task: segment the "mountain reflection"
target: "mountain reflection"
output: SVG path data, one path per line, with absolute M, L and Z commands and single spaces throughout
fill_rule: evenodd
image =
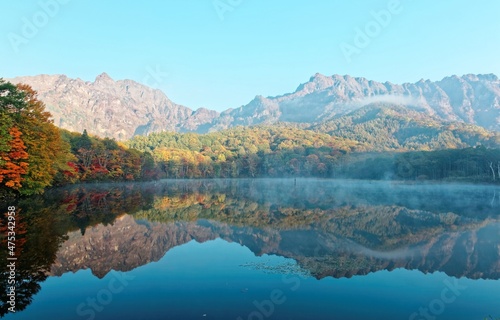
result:
M 18 257 L 18 311 L 28 305 L 46 278 L 89 268 L 93 274 L 102 279 L 111 270 L 128 271 L 162 258 L 168 250 L 193 240 L 201 242 L 218 238 L 242 244 L 258 255 L 273 254 L 295 259 L 302 269 L 318 279 L 328 276 L 339 278 L 398 268 L 416 269 L 425 273 L 439 271 L 457 277 L 500 279 L 500 248 L 499 193 L 494 187 L 418 185 L 396 185 L 384 182 L 370 183 L 300 179 L 295 184 L 293 180 L 229 180 L 160 182 L 121 185 L 113 184 L 90 185 L 52 190 L 42 197 L 21 200 L 15 205 L 19 208 L 20 226 Z M 4 270 L 2 280 L 2 300 L 6 301 L 7 283 Z M 7 253 L 3 242 L 1 256 L 5 261 Z M 2 304 L 1 315 L 5 313 L 8 305 Z

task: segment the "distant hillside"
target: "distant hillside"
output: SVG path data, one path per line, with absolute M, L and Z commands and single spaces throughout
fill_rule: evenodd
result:
M 247 126 L 261 124 L 268 125 L 280 122 L 290 122 L 316 124 L 331 120 L 373 103 L 382 103 L 388 105 L 401 105 L 434 118 L 449 122 L 460 122 L 478 125 L 490 130 L 500 130 L 500 81 L 496 75 L 477 75 L 451 76 L 435 82 L 425 80 L 400 85 L 387 82 L 382 83 L 365 79 L 339 75 L 327 76 L 316 74 L 291 93 L 273 97 L 258 96 L 246 105 L 220 113 L 202 108 L 194 111 L 187 107 L 171 102 L 164 93 L 130 80 L 113 81 L 107 74 L 103 73 L 93 82 L 88 82 L 78 79 L 71 79 L 63 75 L 42 75 L 9 79 L 15 83 L 27 83 L 39 92 L 39 98 L 46 103 L 48 111 L 52 113 L 56 125 L 69 130 L 81 132 L 85 129 L 92 134 L 124 140 L 136 135 L 146 135 L 153 132 L 169 131 L 202 133 L 221 130 L 237 126 Z
M 397 106 L 369 105 L 345 115 L 311 127 L 314 131 L 324 132 L 337 137 L 356 141 L 367 146 L 371 151 L 408 150 L 433 150 L 463 148 L 480 144 L 494 146 L 498 143 L 500 135 L 490 132 L 479 126 L 458 122 L 444 122 L 437 117 L 428 115 L 408 108 Z
M 481 145 L 496 147 L 500 146 L 500 134 L 486 130 L 478 126 L 461 123 L 448 123 L 404 107 L 370 105 L 330 121 L 304 128 L 285 123 L 276 124 L 271 126 L 261 125 L 249 127 L 240 127 L 204 134 L 155 133 L 145 137 L 137 136 L 126 143 L 129 147 L 158 154 L 163 151 L 184 150 L 198 153 L 215 159 L 222 153 L 226 159 L 253 154 L 267 154 L 279 152 L 288 152 L 303 153 L 305 149 L 311 148 L 319 149 L 323 147 L 331 150 L 354 151 L 420 151 L 463 148 Z

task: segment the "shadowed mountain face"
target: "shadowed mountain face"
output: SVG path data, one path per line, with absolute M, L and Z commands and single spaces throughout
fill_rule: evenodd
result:
M 71 79 L 63 75 L 22 77 L 11 79 L 14 83 L 22 82 L 30 85 L 39 92 L 40 99 L 46 103 L 48 109 L 53 115 L 56 125 L 69 130 L 81 132 L 85 129 L 94 134 L 122 139 L 157 131 L 204 132 L 225 129 L 239 125 L 271 124 L 278 122 L 320 123 L 351 112 L 369 104 L 377 103 L 387 105 L 405 106 L 442 121 L 455 121 L 478 125 L 490 130 L 500 130 L 500 80 L 494 75 L 465 75 L 461 77 L 453 76 L 434 82 L 428 80 L 399 85 L 387 82 L 382 83 L 365 79 L 339 75 L 327 76 L 316 74 L 297 88 L 295 92 L 273 97 L 258 96 L 246 105 L 219 113 L 202 108 L 195 111 L 172 102 L 160 90 L 155 90 L 130 80 L 115 81 L 103 72 L 94 82 L 85 82 L 79 79 Z

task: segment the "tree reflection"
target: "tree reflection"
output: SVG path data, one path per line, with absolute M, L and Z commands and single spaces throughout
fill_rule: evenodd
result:
M 15 205 L 18 210 L 16 217 L 16 249 L 15 254 L 16 260 L 16 311 L 22 311 L 27 307 L 41 288 L 40 283 L 46 280 L 49 275 L 60 245 L 67 239 L 67 233 L 79 229 L 83 235 L 89 226 L 100 224 L 106 225 L 111 223 L 120 215 L 137 210 L 145 203 L 147 197 L 133 188 L 97 188 L 93 191 L 83 187 L 76 188 L 56 190 L 48 192 L 45 196 L 39 196 L 21 199 Z M 0 316 L 6 315 L 9 307 L 7 294 L 11 285 L 8 284 L 9 271 L 5 262 L 2 267 L 2 275 L 0 281 L 2 288 L 0 293 L 1 297 Z M 0 260 L 7 261 L 8 252 L 7 247 L 7 218 L 3 215 L 0 232 L 1 237 Z M 8 208 L 2 207 L 1 212 L 6 213 Z
M 16 243 L 15 257 L 17 258 L 16 263 L 15 288 L 16 286 L 16 303 L 15 307 L 16 311 L 22 311 L 32 302 L 33 296 L 39 292 L 41 283 L 47 278 L 51 266 L 56 256 L 59 245 L 65 240 L 65 232 L 58 232 L 54 227 L 57 223 L 57 216 L 53 214 L 53 208 L 46 206 L 43 200 L 39 198 L 28 201 L 21 201 L 17 206 L 18 209 L 16 217 Z M 0 307 L 0 315 L 5 315 L 8 311 L 10 305 L 6 303 L 9 297 L 7 295 L 10 285 L 8 282 L 9 270 L 4 265 L 2 275 L 1 284 L 2 288 L 1 293 L 2 304 Z M 1 257 L 2 261 L 7 261 L 7 237 L 2 237 L 2 244 Z M 2 223 L 2 227 L 1 234 L 6 236 L 6 220 L 4 216 Z
M 500 278 L 498 245 L 500 241 L 497 190 L 491 187 L 473 189 L 466 186 L 433 187 L 395 186 L 388 183 L 365 184 L 359 183 L 289 180 L 200 180 L 190 181 L 87 185 L 50 190 L 43 196 L 22 199 L 15 204 L 18 209 L 16 233 L 17 281 L 16 310 L 20 311 L 27 307 L 41 288 L 40 284 L 54 271 L 54 263 L 63 254 L 60 247 L 66 245 L 70 231 L 75 236 L 71 243 L 83 242 L 91 226 L 93 237 L 103 237 L 102 243 L 106 244 L 103 230 L 120 244 L 120 252 L 103 245 L 98 254 L 108 258 L 98 262 L 79 257 L 80 263 L 58 266 L 58 272 L 65 272 L 73 268 L 91 268 L 103 276 L 112 269 L 124 268 L 128 270 L 162 257 L 167 250 L 191 240 L 203 241 L 218 238 L 242 244 L 258 255 L 266 253 L 293 258 L 312 275 L 318 278 L 327 276 L 344 277 L 397 268 L 417 269 L 423 272 L 443 271 L 450 275 L 474 278 Z M 8 271 L 2 266 L 0 316 L 7 313 Z M 7 262 L 7 252 L 5 218 L 2 219 L 0 258 Z M 116 231 L 113 227 L 117 218 L 124 215 L 130 217 L 119 222 L 131 228 L 129 234 Z M 132 247 L 127 235 L 139 242 L 144 250 L 139 256 L 127 260 L 129 254 L 137 254 L 137 246 Z M 73 256 L 59 260 L 66 264 L 76 253 L 74 249 Z

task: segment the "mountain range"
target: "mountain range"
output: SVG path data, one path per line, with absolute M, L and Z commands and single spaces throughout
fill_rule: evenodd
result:
M 90 134 L 124 140 L 136 135 L 146 135 L 153 132 L 167 131 L 204 133 L 226 129 L 231 127 L 284 122 L 301 123 L 304 128 L 320 128 L 323 123 L 336 120 L 367 105 L 397 106 L 410 109 L 424 117 L 445 123 L 458 122 L 480 126 L 488 130 L 500 131 L 500 80 L 494 74 L 454 76 L 447 77 L 439 81 L 421 80 L 415 83 L 395 84 L 368 80 L 364 78 L 338 75 L 327 76 L 317 73 L 306 82 L 299 85 L 294 92 L 272 97 L 257 96 L 245 106 L 220 112 L 201 108 L 194 110 L 173 102 L 160 90 L 151 88 L 131 80 L 114 81 L 104 72 L 92 82 L 69 78 L 64 75 L 40 75 L 5 79 L 14 83 L 27 83 L 38 91 L 39 99 L 45 103 L 57 126 L 73 131 L 82 132 L 85 128 Z

